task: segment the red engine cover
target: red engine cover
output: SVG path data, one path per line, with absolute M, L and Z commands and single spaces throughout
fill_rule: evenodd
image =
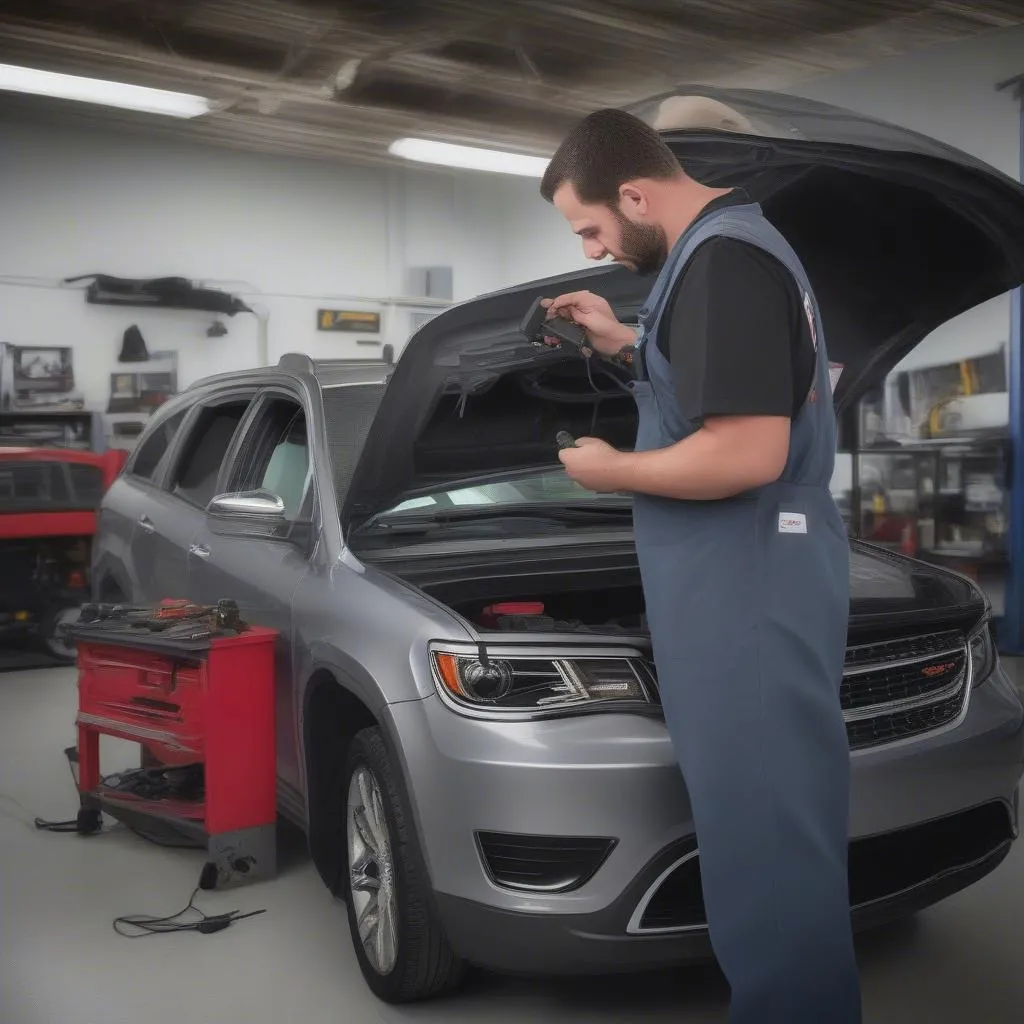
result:
M 539 616 L 545 613 L 545 605 L 541 602 L 501 602 L 485 608 L 481 615 L 481 623 L 490 627 L 496 626 L 498 618 L 505 616 Z

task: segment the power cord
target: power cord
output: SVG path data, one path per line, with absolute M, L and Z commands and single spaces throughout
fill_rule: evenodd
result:
M 148 915 L 122 915 L 112 921 L 113 931 L 124 938 L 137 938 L 155 934 L 193 931 L 205 935 L 225 930 L 235 922 L 267 913 L 265 908 L 243 913 L 237 910 L 209 916 L 194 904 L 200 890 L 215 888 L 217 871 L 215 863 L 208 861 L 204 866 L 199 883 L 192 892 L 185 907 L 174 914 L 163 917 Z M 78 819 L 52 821 L 36 816 L 33 820 L 34 829 L 58 833 L 79 833 Z M 109 785 L 111 780 L 118 779 L 113 788 L 123 788 L 123 782 L 141 778 L 151 783 L 154 777 L 144 770 L 133 770 L 128 772 L 114 773 L 101 779 L 102 785 Z M 189 841 L 178 843 L 164 841 L 128 823 L 123 823 L 131 831 L 142 838 L 161 846 L 173 848 L 201 848 L 202 844 Z M 0 793 L 0 802 L 7 801 L 27 814 L 32 813 L 21 801 L 8 794 Z M 78 761 L 76 749 L 69 748 L 65 751 L 74 778 L 73 764 Z M 191 911 L 199 916 L 199 920 L 187 921 L 179 920 Z
M 193 891 L 185 907 L 174 914 L 163 917 L 147 915 L 125 915 L 114 919 L 112 923 L 113 930 L 119 935 L 126 938 L 138 938 L 156 934 L 193 931 L 203 934 L 209 934 L 224 930 L 237 921 L 257 916 L 266 912 L 265 908 L 245 913 L 236 910 L 216 915 L 208 915 L 195 905 L 196 896 L 204 886 L 200 883 Z M 192 921 L 180 920 L 191 911 L 199 915 L 199 919 Z M 124 929 L 136 929 L 132 933 Z

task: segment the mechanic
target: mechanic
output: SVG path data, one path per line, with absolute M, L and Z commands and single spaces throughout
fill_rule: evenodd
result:
M 621 110 L 601 110 L 582 120 L 562 143 L 546 170 L 540 192 L 562 213 L 592 259 L 609 257 L 640 275 L 658 274 L 640 318 L 639 333 L 618 322 L 607 301 L 587 291 L 554 297 L 548 310 L 584 326 L 592 349 L 608 357 L 631 356 L 639 421 L 636 451 L 620 452 L 597 438 L 583 438 L 559 454 L 570 477 L 591 490 L 634 494 L 635 535 L 666 723 L 691 797 L 711 942 L 731 988 L 731 1024 L 852 1024 L 861 1020 L 860 990 L 853 944 L 847 878 L 850 758 L 840 699 L 849 605 L 849 552 L 846 531 L 830 492 L 836 442 L 830 370 L 817 303 L 801 263 L 786 241 L 742 190 L 706 187 L 688 176 L 655 130 Z

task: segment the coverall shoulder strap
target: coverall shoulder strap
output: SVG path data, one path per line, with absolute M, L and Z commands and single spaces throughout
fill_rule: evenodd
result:
M 646 338 L 654 333 L 675 284 L 698 248 L 710 238 L 724 236 L 754 245 L 774 256 L 792 273 L 803 291 L 810 291 L 805 271 L 796 254 L 781 234 L 765 217 L 759 204 L 751 203 L 728 207 L 699 218 L 681 237 L 672 250 L 639 316 Z

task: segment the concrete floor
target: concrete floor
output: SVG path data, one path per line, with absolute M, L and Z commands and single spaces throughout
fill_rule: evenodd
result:
M 71 818 L 77 805 L 63 748 L 73 743 L 74 672 L 66 669 L 18 670 L 0 674 L 0 1021 L 7 1024 L 256 1024 L 290 1019 L 338 1024 L 459 1024 L 517 1024 L 530 1019 L 576 1024 L 608 1022 L 711 1022 L 724 1020 L 726 988 L 714 969 L 681 969 L 652 976 L 561 981 L 539 981 L 475 976 L 463 994 L 442 1003 L 396 1008 L 381 1005 L 367 992 L 353 955 L 343 905 L 330 900 L 296 836 L 285 833 L 282 872 L 275 882 L 199 896 L 206 911 L 267 908 L 267 913 L 211 936 L 189 933 L 130 941 L 114 935 L 110 920 L 124 913 L 171 913 L 183 906 L 197 879 L 202 853 L 158 848 L 118 827 L 90 839 L 35 831 L 32 817 Z M 862 938 L 858 944 L 868 1024 L 949 1024 L 974 1019 L 990 1024 L 1016 1024 L 1024 1019 L 1024 983 L 1019 946 L 1024 929 L 1024 845 L 1019 844 L 1004 865 L 985 881 L 908 922 Z M 104 772 L 137 764 L 137 747 L 106 741 Z

